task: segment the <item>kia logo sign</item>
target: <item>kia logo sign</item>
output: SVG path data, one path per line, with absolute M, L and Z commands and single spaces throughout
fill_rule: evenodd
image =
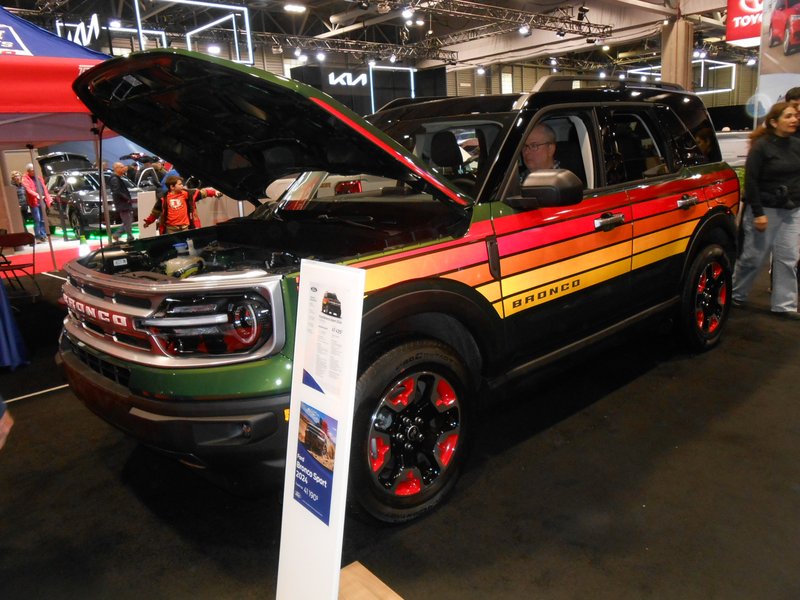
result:
M 331 86 L 335 86 L 338 85 L 350 87 L 367 86 L 368 82 L 367 74 L 365 73 L 355 76 L 350 72 L 345 72 L 338 74 L 332 72 L 328 74 L 328 81 Z

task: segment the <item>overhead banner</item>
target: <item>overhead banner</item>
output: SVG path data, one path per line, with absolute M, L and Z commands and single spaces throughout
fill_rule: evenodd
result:
M 301 266 L 292 381 L 277 593 L 277 600 L 294 600 L 298 598 L 333 599 L 338 597 L 345 509 L 365 278 L 364 270 L 307 260 L 303 260 Z

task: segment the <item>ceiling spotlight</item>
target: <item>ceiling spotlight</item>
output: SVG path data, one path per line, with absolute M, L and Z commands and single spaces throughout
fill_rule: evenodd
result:
M 375 58 L 371 58 L 368 60 L 368 64 L 370 67 L 374 67 L 376 64 L 376 60 Z
M 578 9 L 577 20 L 579 21 L 583 21 L 586 17 L 586 15 L 589 11 L 589 9 L 584 6 L 580 6 Z
M 528 36 L 532 34 L 531 33 L 530 27 L 528 24 L 524 24 L 519 27 L 519 33 L 524 36 Z
M 318 62 L 324 62 L 326 57 L 324 53 L 320 51 L 316 54 L 316 58 Z
M 116 19 L 109 21 L 109 26 L 113 28 L 117 28 L 121 27 L 121 21 L 117 19 Z
M 606 78 L 607 75 L 605 71 L 600 71 L 598 75 L 600 76 L 598 77 L 602 79 Z
M 370 2 L 368 1 L 361 1 L 357 2 L 357 7 L 363 10 L 367 10 L 370 6 Z
M 295 14 L 301 14 L 305 12 L 307 8 L 303 5 L 290 3 L 284 4 L 284 11 Z
M 414 14 L 414 10 L 410 8 L 407 8 L 403 10 L 401 14 L 404 19 L 410 19 Z
M 298 57 L 298 60 L 303 63 L 308 61 L 308 56 L 304 54 L 300 54 Z
M 390 63 L 395 63 L 397 60 L 397 58 L 396 54 L 392 53 L 389 58 Z
M 561 38 L 565 37 L 566 33 L 564 29 L 558 29 L 556 33 L 557 36 Z
M 645 75 L 641 75 L 640 77 L 640 81 L 645 82 L 647 81 L 647 76 Z
M 409 27 L 413 25 L 413 21 L 412 19 L 408 19 L 405 21 L 405 25 Z
M 757 60 L 753 57 L 749 57 L 746 62 L 746 66 L 754 66 L 757 62 Z
M 208 46 L 207 50 L 209 54 L 215 55 L 219 55 L 221 52 L 221 47 L 215 44 L 213 45 Z
M 558 73 L 558 69 L 555 67 L 554 66 L 551 70 L 552 73 Z
M 484 67 L 483 66 L 479 66 L 476 71 L 478 75 L 484 75 L 485 73 L 486 72 Z
M 302 52 L 303 51 L 299 48 L 296 48 L 294 51 L 294 56 L 299 58 L 301 56 Z
M 624 80 L 626 77 L 624 73 L 620 73 L 619 75 L 619 79 L 622 80 Z
M 554 66 L 558 64 L 557 59 L 553 57 L 551 57 L 549 61 L 550 65 Z
M 415 25 L 419 26 L 423 26 L 425 23 L 424 19 L 420 18 L 417 18 L 415 21 Z
M 610 50 L 610 46 L 608 44 L 604 44 L 602 47 L 602 50 L 606 52 L 608 52 Z

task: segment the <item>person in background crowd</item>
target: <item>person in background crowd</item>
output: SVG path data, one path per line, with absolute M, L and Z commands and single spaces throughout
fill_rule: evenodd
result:
M 796 110 L 800 111 L 800 87 L 793 87 L 788 90 L 785 94 L 785 101 L 791 104 Z M 798 262 L 797 267 L 797 272 L 798 282 L 800 286 L 800 262 Z M 800 137 L 800 125 L 795 133 L 795 137 Z
M 197 189 L 184 187 L 182 177 L 171 175 L 166 180 L 168 191 L 163 197 L 157 200 L 150 215 L 144 220 L 144 227 L 148 227 L 158 218 L 159 233 L 173 233 L 189 229 L 193 229 L 200 225 L 196 217 L 196 201 L 201 198 L 222 196 L 221 193 L 212 188 Z
M 704 157 L 708 158 L 712 149 L 714 133 L 712 129 L 707 127 L 699 130 L 695 135 L 695 140 L 698 148 Z
M 44 243 L 47 238 L 47 233 L 45 228 L 43 211 L 45 210 L 44 202 L 48 208 L 52 201 L 42 176 L 36 176 L 33 164 L 29 163 L 26 167 L 26 173 L 22 178 L 22 184 L 25 190 L 27 203 L 30 208 L 34 221 L 34 233 L 38 243 Z
M 179 173 L 175 168 L 170 168 L 164 172 L 160 185 L 160 193 L 157 195 L 162 196 L 168 192 L 168 187 L 166 182 L 168 177 L 175 176 L 180 177 Z
M 158 189 L 166 171 L 163 167 L 163 163 L 158 159 L 147 155 L 143 162 L 140 181 L 136 182 L 138 186 L 147 189 L 151 188 Z
M 11 176 L 11 182 L 15 187 L 17 192 L 18 200 L 22 218 L 23 228 L 27 233 L 26 221 L 30 214 L 30 207 L 28 206 L 25 188 L 22 184 L 22 174 L 18 171 L 12 171 Z
M 800 87 L 793 87 L 788 90 L 785 94 L 784 98 L 786 102 L 790 104 L 796 109 L 800 109 Z M 800 129 L 794 134 L 796 135 L 800 135 Z
M 1 394 L 0 397 L 0 448 L 1 450 L 4 446 L 10 431 L 14 423 L 14 421 L 9 411 L 7 410 L 5 402 Z
M 789 102 L 779 102 L 768 111 L 763 125 L 751 133 L 751 147 L 745 163 L 745 185 L 744 246 L 734 270 L 732 298 L 734 305 L 741 305 L 746 299 L 760 269 L 771 252 L 773 257 L 773 283 L 771 293 L 771 311 L 784 318 L 800 319 L 797 309 L 798 300 L 797 264 L 800 259 L 800 139 L 793 137 L 798 127 L 798 112 Z
M 115 162 L 113 165 L 113 174 L 108 179 L 108 186 L 111 193 L 111 198 L 117 209 L 120 216 L 121 226 L 112 232 L 112 237 L 115 243 L 119 242 L 123 232 L 127 234 L 127 241 L 132 242 L 134 238 L 132 229 L 133 221 L 133 201 L 131 197 L 130 192 L 122 178 L 127 171 L 127 167 L 121 162 Z
M 166 178 L 167 174 L 167 170 L 165 169 L 163 160 L 157 159 L 151 164 L 156 174 L 159 183 Z

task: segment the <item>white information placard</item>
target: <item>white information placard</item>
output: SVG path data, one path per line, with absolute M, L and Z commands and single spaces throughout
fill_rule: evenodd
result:
M 277 592 L 277 600 L 323 599 L 338 597 L 352 427 L 365 278 L 364 270 L 307 260 L 302 260 L 301 267 L 291 395 Z

